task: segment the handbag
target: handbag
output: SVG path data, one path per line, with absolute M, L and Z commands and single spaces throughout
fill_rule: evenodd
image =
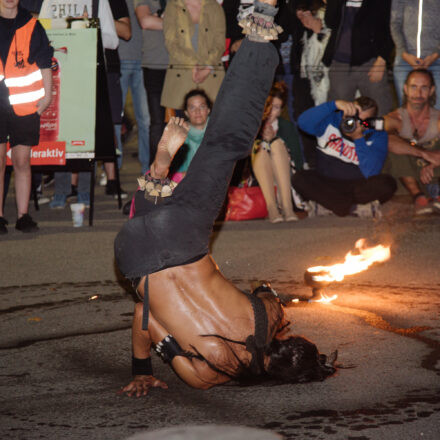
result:
M 246 184 L 241 187 L 230 187 L 228 190 L 228 200 L 225 221 L 241 221 L 246 220 L 259 219 L 267 217 L 268 213 L 265 200 L 262 192 L 259 186 L 249 186 Z

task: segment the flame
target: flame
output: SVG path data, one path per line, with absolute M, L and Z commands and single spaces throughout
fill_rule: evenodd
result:
M 338 297 L 336 294 L 332 296 L 328 296 L 323 293 L 321 294 L 321 298 L 317 300 L 314 301 L 317 302 L 325 304 L 328 304 L 334 300 Z
M 355 274 L 366 270 L 373 264 L 379 262 L 383 262 L 389 259 L 391 255 L 390 250 L 390 246 L 379 245 L 372 247 L 364 247 L 365 239 L 359 239 L 354 246 L 358 249 L 358 254 L 353 254 L 351 251 L 346 254 L 344 263 L 327 266 L 317 266 L 306 269 L 309 273 L 318 273 L 313 276 L 313 280 L 319 282 L 339 282 L 343 280 L 345 276 Z

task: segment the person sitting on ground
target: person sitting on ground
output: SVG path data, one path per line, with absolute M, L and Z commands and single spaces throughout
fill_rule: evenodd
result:
M 440 200 L 438 192 L 438 179 L 440 175 L 440 168 L 435 163 L 435 157 L 432 152 L 440 150 L 440 111 L 434 108 L 436 100 L 436 88 L 431 71 L 424 69 L 410 71 L 403 87 L 404 97 L 403 106 L 385 116 L 385 127 L 389 134 L 389 142 L 391 173 L 394 177 L 399 178 L 414 199 L 415 214 L 424 214 L 431 213 L 433 209 L 440 210 Z M 430 201 L 428 191 L 426 184 L 432 182 L 435 176 L 436 184 L 432 189 L 436 192 Z
M 317 202 L 309 205 L 309 215 L 319 214 L 321 206 L 339 216 L 351 214 L 359 216 L 380 216 L 379 203 L 384 203 L 390 199 L 396 190 L 396 182 L 391 176 L 381 173 L 387 154 L 388 137 L 386 132 L 369 126 L 369 121 L 383 123 L 382 119 L 373 119 L 377 114 L 377 104 L 369 97 L 359 97 L 353 102 L 339 100 L 327 102 L 302 113 L 298 120 L 298 124 L 304 131 L 317 136 L 317 170 L 304 170 L 296 173 L 293 178 L 293 188 L 306 200 Z M 356 116 L 348 121 L 343 118 Z M 349 124 L 342 124 L 345 120 Z
M 153 376 L 150 353 L 152 347 L 173 369 L 182 380 L 192 387 L 205 389 L 225 383 L 232 379 L 274 379 L 280 382 L 302 382 L 324 379 L 336 371 L 324 355 L 320 355 L 315 345 L 302 338 L 286 335 L 287 328 L 283 318 L 283 309 L 279 301 L 268 286 L 260 288 L 254 295 L 246 295 L 224 277 L 209 254 L 208 247 L 213 224 L 224 201 L 234 165 L 237 160 L 248 156 L 261 121 L 263 107 L 271 86 L 278 59 L 277 51 L 263 36 L 274 38 L 275 28 L 272 23 L 277 8 L 257 1 L 255 5 L 259 26 L 245 28 L 251 35 L 245 39 L 236 55 L 221 87 L 202 143 L 192 161 L 185 177 L 170 196 L 155 205 L 138 190 L 136 216 L 125 223 L 115 240 L 115 258 L 121 273 L 132 282 L 143 301 L 135 306 L 132 334 L 133 340 L 133 380 L 120 391 L 135 396 L 145 395 L 152 386 L 166 388 L 165 384 Z M 187 128 L 181 119 L 173 119 L 168 125 L 161 140 L 151 172 L 151 179 L 161 179 L 167 175 L 172 158 L 186 136 Z M 252 15 L 248 17 L 249 24 L 257 18 Z
M 269 215 L 269 222 L 278 223 L 284 220 L 289 222 L 299 220 L 293 210 L 291 187 L 291 160 L 297 170 L 302 169 L 303 162 L 302 153 L 296 128 L 291 122 L 281 118 L 281 112 L 287 100 L 287 87 L 282 81 L 274 84 L 266 101 L 261 129 L 253 148 L 252 157 L 252 168 L 264 196 Z M 282 216 L 278 208 L 274 188 L 276 183 L 281 204 Z
M 183 179 L 194 156 L 200 146 L 204 136 L 209 117 L 212 107 L 212 102 L 206 93 L 203 89 L 194 89 L 185 94 L 183 106 L 185 115 L 188 119 L 189 123 L 189 130 L 183 146 L 179 150 L 173 160 L 171 168 L 170 177 L 174 182 L 178 183 Z
M 11 148 L 11 155 L 15 176 L 15 184 L 17 208 L 17 216 L 16 229 L 25 232 L 33 232 L 39 230 L 37 225 L 28 213 L 31 183 L 30 148 L 39 144 L 40 122 L 40 116 L 48 106 L 51 100 L 52 75 L 51 69 L 53 50 L 43 28 L 29 12 L 19 6 L 19 0 L 0 0 L 0 234 L 7 234 L 7 222 L 3 215 L 4 183 L 6 160 L 6 146 L 8 141 Z

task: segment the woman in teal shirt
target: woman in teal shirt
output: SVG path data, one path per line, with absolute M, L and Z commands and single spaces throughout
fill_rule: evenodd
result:
M 210 112 L 213 104 L 203 89 L 193 89 L 185 95 L 184 102 L 184 112 L 189 121 L 190 127 L 187 137 L 184 144 L 174 158 L 171 168 L 170 177 L 174 182 L 178 183 L 183 179 L 190 164 L 202 141 L 204 136 Z

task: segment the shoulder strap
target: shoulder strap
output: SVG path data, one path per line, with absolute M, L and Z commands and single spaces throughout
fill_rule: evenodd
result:
M 263 301 L 255 295 L 251 294 L 247 295 L 251 303 L 254 312 L 255 328 L 255 334 L 247 337 L 246 342 L 246 350 L 252 354 L 252 358 L 250 366 L 252 372 L 257 375 L 264 373 L 264 353 L 266 348 L 266 344 L 268 321 L 266 310 Z

